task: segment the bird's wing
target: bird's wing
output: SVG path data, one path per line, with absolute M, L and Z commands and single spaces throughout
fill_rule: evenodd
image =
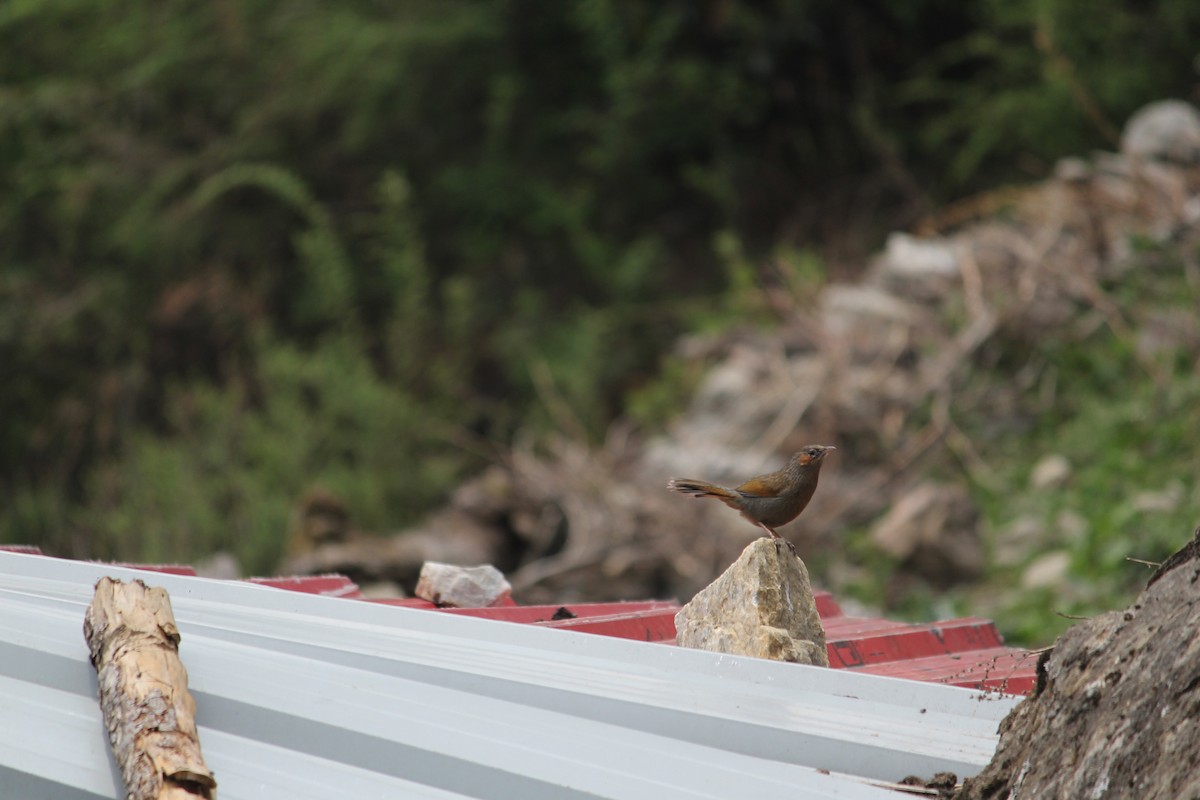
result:
M 770 483 L 759 478 L 754 478 L 734 488 L 738 494 L 747 497 L 755 497 L 762 498 L 775 497 L 779 495 L 779 490 Z

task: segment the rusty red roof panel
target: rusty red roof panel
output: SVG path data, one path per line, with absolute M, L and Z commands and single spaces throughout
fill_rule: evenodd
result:
M 578 618 L 554 620 L 535 623 L 540 626 L 650 642 L 674 642 L 676 632 L 674 618 L 679 609 L 677 605 L 673 607 L 595 616 L 582 616 Z
M 306 576 L 267 578 L 249 578 L 246 582 L 292 591 L 318 595 L 359 599 L 363 596 L 359 586 L 345 576 L 337 573 L 319 576 Z
M 194 567 L 188 565 L 168 564 L 137 564 L 121 562 L 116 562 L 113 566 L 123 567 L 133 569 L 177 575 L 196 577 L 197 573 Z
M 969 688 L 992 690 L 1012 694 L 1028 694 L 1036 685 L 1036 665 L 1039 653 L 1004 647 L 984 648 L 850 668 L 862 672 L 921 681 L 941 683 Z
M 925 623 L 906 623 L 877 618 L 845 616 L 829 592 L 819 591 L 813 594 L 826 631 L 830 667 L 1009 693 L 1027 693 L 1034 686 L 1036 661 L 1024 650 L 1005 647 L 999 631 L 991 620 L 972 617 Z M 676 635 L 674 617 L 681 607 L 675 600 L 613 603 L 586 603 L 498 608 L 440 609 L 444 613 L 465 615 L 650 642 L 673 643 Z M 435 604 L 417 599 L 371 601 L 413 608 L 437 610 Z
M 901 678 L 1016 694 L 1027 693 L 1035 686 L 1037 653 L 1004 646 L 1002 638 L 992 621 L 973 617 L 925 623 L 902 623 L 879 618 L 846 616 L 830 592 L 818 591 L 813 594 L 826 631 L 830 667 Z M 677 601 L 648 601 L 519 606 L 507 596 L 493 608 L 441 609 L 427 601 L 416 598 L 392 599 L 364 598 L 358 585 L 342 574 L 247 579 L 252 583 L 286 590 L 426 610 L 651 642 L 675 643 L 674 617 L 681 607 Z M 181 575 L 195 575 L 194 568 L 177 565 L 117 565 Z M 3 545 L 0 550 L 41 555 L 39 548 L 23 545 Z
M 842 667 L 854 667 L 1000 646 L 1004 643 L 992 621 L 975 618 L 965 618 L 926 624 L 897 624 L 893 627 L 854 632 L 845 629 L 834 620 L 829 620 L 825 625 L 831 664 Z

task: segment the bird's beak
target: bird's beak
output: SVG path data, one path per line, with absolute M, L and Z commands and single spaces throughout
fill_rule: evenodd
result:
M 837 449 L 835 446 L 824 446 L 825 451 L 833 451 Z

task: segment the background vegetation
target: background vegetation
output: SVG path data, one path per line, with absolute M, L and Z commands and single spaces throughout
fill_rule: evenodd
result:
M 357 0 L 217 0 L 207 3 L 10 0 L 0 6 L 0 503 L 0 540 L 38 543 L 53 553 L 132 559 L 187 559 L 225 546 L 254 571 L 269 571 L 282 551 L 290 504 L 315 481 L 346 496 L 363 527 L 384 530 L 411 521 L 523 427 L 547 424 L 546 398 L 560 401 L 591 437 L 629 408 L 657 420 L 672 407 L 655 380 L 661 354 L 681 332 L 745 319 L 745 288 L 781 282 L 770 253 L 803 251 L 808 273 L 845 274 L 884 234 L 973 191 L 1045 175 L 1057 157 L 1114 145 L 1118 124 L 1145 101 L 1194 95 L 1200 7 L 1188 0 L 850 4 L 813 0 L 530 3 L 511 0 L 376 3 Z M 752 306 L 756 322 L 770 322 L 770 306 Z

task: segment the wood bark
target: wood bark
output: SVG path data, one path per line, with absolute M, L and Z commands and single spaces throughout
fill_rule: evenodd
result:
M 98 677 L 100 703 L 113 752 L 122 772 L 129 800 L 215 800 L 216 781 L 203 761 L 195 720 L 195 703 L 187 687 L 187 674 L 177 652 L 180 638 L 166 590 L 149 587 L 138 579 L 128 583 L 105 577 L 97 583 L 94 598 L 85 615 L 84 633 Z

